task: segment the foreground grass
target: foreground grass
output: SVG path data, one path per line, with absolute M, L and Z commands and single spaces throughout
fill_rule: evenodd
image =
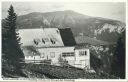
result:
M 98 74 L 100 73 L 90 73 L 82 69 L 80 69 L 73 67 L 63 67 L 50 65 L 42 64 L 32 64 L 28 63 L 30 64 L 24 64 L 24 66 L 21 71 L 17 72 L 19 71 L 15 72 L 10 69 L 12 66 L 6 64 L 6 66 L 4 66 L 1 68 L 5 70 L 2 70 L 3 79 L 4 78 L 22 78 L 37 79 L 117 79 L 117 77 L 112 76 L 108 74 L 104 73 Z
M 63 67 L 50 65 L 42 64 L 26 64 L 25 66 L 25 70 L 28 70 L 32 72 L 33 73 L 37 74 L 38 78 L 43 78 L 58 79 L 116 79 L 116 77 L 103 73 L 100 74 L 100 75 L 96 73 L 91 73 L 87 72 L 84 70 L 76 68 L 70 67 L 72 68 L 68 67 Z

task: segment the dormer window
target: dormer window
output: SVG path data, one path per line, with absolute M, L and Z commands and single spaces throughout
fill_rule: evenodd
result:
M 37 42 L 34 38 L 34 42 L 37 46 L 38 44 L 38 40 Z
M 55 41 L 52 39 L 49 40 L 53 43 L 51 44 L 55 44 Z
M 42 37 L 42 41 L 45 45 L 45 42 L 43 38 Z
M 40 40 L 41 39 L 36 38 L 35 40 L 34 38 L 34 42 L 37 46 L 39 44 Z

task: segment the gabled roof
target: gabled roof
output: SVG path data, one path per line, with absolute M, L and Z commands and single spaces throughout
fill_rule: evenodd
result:
M 19 35 L 21 38 L 21 43 L 23 43 L 22 46 L 29 46 L 32 45 L 30 46 L 42 47 L 43 45 L 43 47 L 58 46 L 64 46 L 63 42 L 60 35 L 60 30 L 59 32 L 58 28 L 40 28 L 38 29 L 21 29 L 18 31 Z

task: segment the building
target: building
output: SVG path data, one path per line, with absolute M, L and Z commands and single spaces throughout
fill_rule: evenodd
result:
M 37 29 L 22 29 L 18 31 L 21 38 L 22 47 L 25 57 L 25 62 L 28 63 L 43 63 L 49 60 L 51 65 L 60 65 L 65 62 L 69 65 L 80 68 L 90 68 L 90 54 L 89 49 L 76 47 L 76 43 L 71 30 L 70 28 L 61 29 L 55 28 L 41 28 Z

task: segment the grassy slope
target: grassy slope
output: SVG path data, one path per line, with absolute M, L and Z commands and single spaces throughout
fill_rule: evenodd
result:
M 79 78 L 84 79 L 101 79 L 116 78 L 106 74 L 103 74 L 99 75 L 95 73 L 90 73 L 83 71 L 85 70 L 74 68 L 62 67 L 49 65 L 39 64 L 26 64 L 26 68 L 25 69 L 30 71 L 35 74 L 37 73 L 38 78 L 43 78 L 40 76 L 44 76 L 48 78 L 55 79 L 81 79 Z

